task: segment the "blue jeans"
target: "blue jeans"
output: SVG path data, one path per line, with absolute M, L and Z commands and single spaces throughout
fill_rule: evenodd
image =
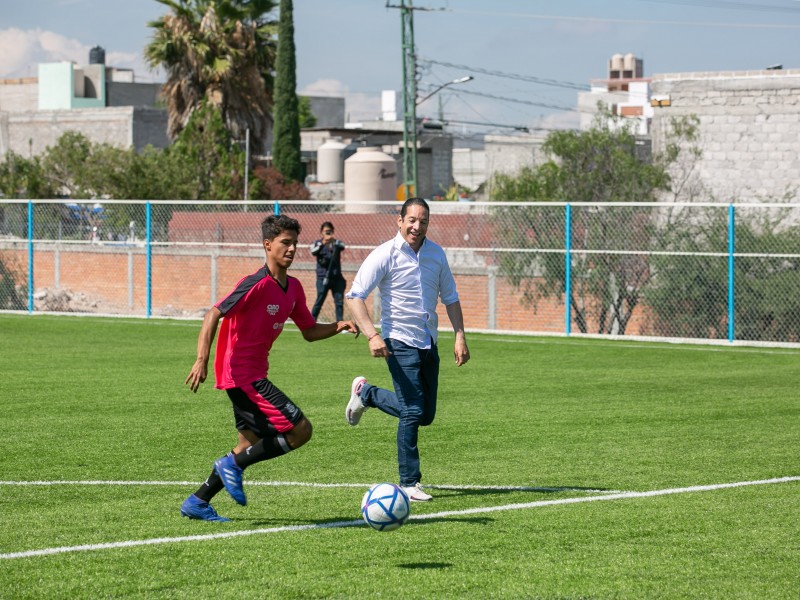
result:
M 421 480 L 419 452 L 417 443 L 419 427 L 430 425 L 435 417 L 438 387 L 439 357 L 435 344 L 429 349 L 418 349 L 393 339 L 386 339 L 385 342 L 391 354 L 387 360 L 394 386 L 394 392 L 368 384 L 363 385 L 360 396 L 365 405 L 375 407 L 386 413 L 399 419 L 397 435 L 398 462 L 401 486 L 412 486 Z
M 324 279 L 318 276 L 316 282 L 317 297 L 311 311 L 312 316 L 316 319 L 320 312 L 328 291 L 330 290 L 333 298 L 335 309 L 335 318 L 337 322 L 343 320 L 343 302 L 346 285 L 346 281 L 341 276 L 333 278 L 326 283 Z

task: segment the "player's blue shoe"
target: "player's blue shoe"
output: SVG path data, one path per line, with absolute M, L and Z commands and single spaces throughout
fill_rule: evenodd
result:
M 246 505 L 246 499 L 242 483 L 242 476 L 243 472 L 242 468 L 236 465 L 234 458 L 230 453 L 216 460 L 214 466 L 224 485 L 225 489 L 236 502 L 241 505 Z
M 225 522 L 230 521 L 230 519 L 219 515 L 209 503 L 200 499 L 192 493 L 183 503 L 181 507 L 181 515 L 193 519 L 212 521 Z

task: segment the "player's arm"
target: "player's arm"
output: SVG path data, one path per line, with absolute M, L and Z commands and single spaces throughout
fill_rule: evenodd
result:
M 461 366 L 469 360 L 470 356 L 469 350 L 466 342 L 464 329 L 462 309 L 459 300 L 446 306 L 447 313 L 455 334 L 454 355 L 457 366 Z
M 390 354 L 386 346 L 384 341 L 375 328 L 370 317 L 364 299 L 357 297 L 346 298 L 348 306 L 356 321 L 367 338 L 369 345 L 370 352 L 373 357 L 381 357 L 386 358 Z
M 343 331 L 347 331 L 355 334 L 356 338 L 359 336 L 360 330 L 354 321 L 339 321 L 332 323 L 317 323 L 311 327 L 301 330 L 301 332 L 305 340 L 311 342 L 329 338 Z
M 213 341 L 217 330 L 218 324 L 223 315 L 217 307 L 213 306 L 206 314 L 198 337 L 197 348 L 197 358 L 189 374 L 186 379 L 185 384 L 189 385 L 191 390 L 196 393 L 201 383 L 206 380 L 208 371 L 208 362 Z

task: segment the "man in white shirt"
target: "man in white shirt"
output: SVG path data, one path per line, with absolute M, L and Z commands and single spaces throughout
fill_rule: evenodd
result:
M 429 220 L 429 206 L 423 198 L 410 198 L 403 205 L 397 221 L 399 230 L 396 237 L 374 249 L 361 266 L 346 297 L 354 318 L 368 340 L 371 356 L 385 358 L 394 383 L 394 391 L 373 386 L 361 375 L 353 380 L 350 398 L 346 408 L 346 417 L 350 425 L 357 425 L 366 408 L 373 407 L 399 419 L 397 435 L 398 461 L 401 486 L 412 501 L 427 501 L 433 498 L 420 487 L 421 474 L 418 444 L 418 428 L 433 423 L 436 409 L 439 369 L 437 303 L 440 297 L 455 333 L 454 356 L 457 367 L 465 364 L 470 357 L 465 337 L 462 312 L 454 280 L 443 248 L 426 238 Z M 380 290 L 381 312 L 381 334 L 377 332 L 368 313 L 365 300 L 376 286 Z

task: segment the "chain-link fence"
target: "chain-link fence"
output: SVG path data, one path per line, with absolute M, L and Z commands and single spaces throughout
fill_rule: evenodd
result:
M 534 203 L 433 202 L 428 236 L 446 249 L 458 287 L 468 329 L 530 333 L 599 335 L 800 344 L 800 204 Z M 259 232 L 262 218 L 277 211 L 298 219 L 302 226 L 301 247 L 289 272 L 303 283 L 310 305 L 315 297 L 315 261 L 308 249 L 326 220 L 335 224 L 335 236 L 347 245 L 342 257 L 344 277 L 350 282 L 364 258 L 377 245 L 396 235 L 397 202 L 354 203 L 289 201 L 277 203 L 206 203 L 125 201 L 85 202 L 2 200 L 0 204 L 0 310 L 198 318 L 242 277 L 256 271 L 265 260 Z M 329 296 L 319 317 L 321 321 L 334 320 L 333 302 Z M 367 302 L 377 322 L 378 305 Z M 449 324 L 442 308 L 441 323 Z

